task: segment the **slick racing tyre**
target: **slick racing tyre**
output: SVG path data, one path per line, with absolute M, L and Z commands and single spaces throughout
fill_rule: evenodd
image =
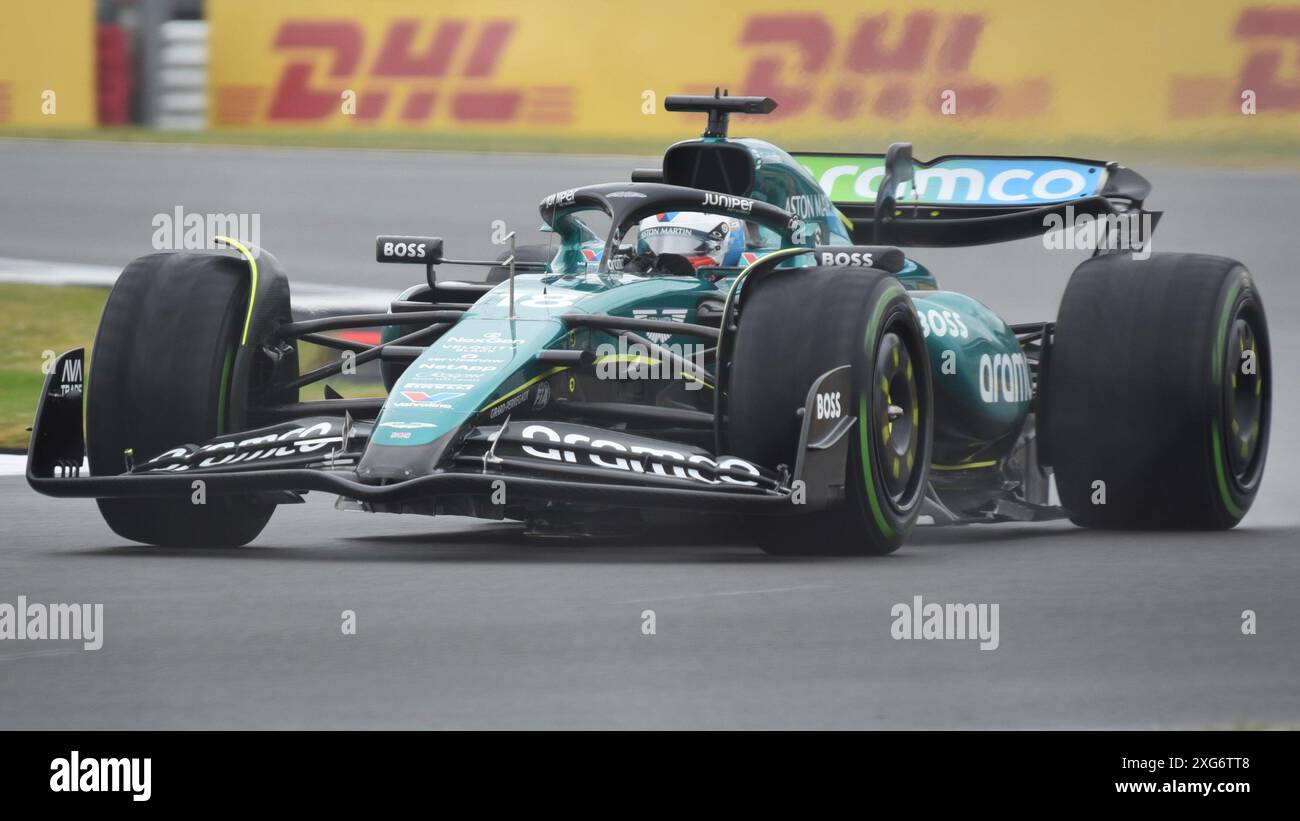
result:
M 803 515 L 765 519 L 758 523 L 758 542 L 766 552 L 788 555 L 883 555 L 898 549 L 917 518 L 927 487 L 932 440 L 933 406 L 929 359 L 915 310 L 901 283 L 892 275 L 873 269 L 832 267 L 772 272 L 752 283 L 747 281 L 728 383 L 728 452 L 770 467 L 795 464 L 801 417 L 812 383 L 825 372 L 844 364 L 852 365 L 853 387 L 842 407 L 857 419 L 849 439 L 844 502 L 838 507 Z
M 516 261 L 522 263 L 550 263 L 556 253 L 555 249 L 547 245 L 525 245 L 517 247 L 515 253 Z M 500 283 L 506 281 L 509 275 L 509 266 L 499 266 L 490 267 L 485 281 L 490 284 Z M 511 252 L 507 251 L 497 257 L 497 262 L 503 262 L 509 258 Z M 528 273 L 537 273 L 531 270 L 521 272 Z
M 1044 418 L 1048 460 L 1054 468 L 1061 502 L 1075 523 L 1086 527 L 1150 529 L 1227 529 L 1241 521 L 1259 489 L 1267 450 L 1271 410 L 1271 351 L 1262 301 L 1248 271 L 1236 260 L 1197 254 L 1155 254 L 1143 261 L 1126 254 L 1102 256 L 1082 263 L 1073 275 L 1063 297 L 1047 367 Z
M 124 471 L 124 452 L 130 448 L 138 464 L 173 446 L 202 443 L 226 431 L 231 416 L 230 377 L 236 350 L 241 340 L 249 298 L 250 276 L 244 260 L 217 255 L 170 253 L 145 256 L 130 263 L 118 279 L 105 305 L 94 344 L 86 403 L 87 455 L 92 476 L 118 475 Z M 241 546 L 252 540 L 264 527 L 275 507 L 240 497 L 208 495 L 205 504 L 194 504 L 188 496 L 160 499 L 100 499 L 97 504 L 108 526 L 121 537 L 146 544 L 183 547 Z M 289 319 L 286 296 L 281 317 Z

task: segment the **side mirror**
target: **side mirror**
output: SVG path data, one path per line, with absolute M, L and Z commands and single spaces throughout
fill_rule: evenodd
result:
M 383 263 L 402 263 L 432 265 L 440 264 L 443 260 L 443 239 L 436 237 L 406 236 L 381 235 L 376 237 L 376 261 Z
M 912 182 L 914 178 L 914 169 L 911 143 L 892 143 L 887 150 L 885 161 L 886 176 L 893 176 L 895 180 L 895 185 L 907 182 Z
M 897 189 L 900 184 L 909 183 L 914 180 L 914 167 L 912 155 L 912 145 L 908 143 L 893 143 L 888 148 L 885 157 L 884 175 L 879 186 L 875 200 L 873 219 L 873 238 L 876 243 L 887 243 L 887 224 L 893 221 L 896 204 Z

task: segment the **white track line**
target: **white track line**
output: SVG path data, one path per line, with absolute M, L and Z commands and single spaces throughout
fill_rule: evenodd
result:
M 120 268 L 112 266 L 47 261 L 0 257 L 0 283 L 17 283 L 97 287 L 110 288 L 120 274 Z M 348 311 L 385 312 L 398 292 L 376 288 L 365 288 L 295 281 L 291 280 L 292 301 L 296 313 L 317 314 L 326 312 L 335 313 Z
M 4 454 L 0 454 L 0 476 L 8 476 L 25 475 L 27 457 L 24 455 Z
M 396 296 L 396 291 L 315 283 L 292 282 L 291 287 L 295 314 L 308 316 L 352 312 L 385 313 Z M 109 288 L 121 273 L 119 268 L 111 266 L 0 257 L 0 283 L 15 283 Z M 26 475 L 26 455 L 0 454 L 0 476 Z
M 635 604 L 668 601 L 673 601 L 752 595 L 832 589 L 832 585 L 820 585 L 813 584 L 785 587 L 743 590 L 709 592 L 694 594 L 669 595 L 620 601 L 618 604 Z
M 74 648 L 54 648 L 25 651 L 13 653 L 0 653 L 0 662 L 30 658 L 69 655 L 87 652 L 83 647 L 76 647 Z

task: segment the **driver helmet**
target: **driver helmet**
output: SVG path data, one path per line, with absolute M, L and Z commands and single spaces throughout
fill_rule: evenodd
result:
M 639 223 L 638 240 L 638 252 L 648 251 L 656 255 L 671 254 L 685 257 L 694 268 L 736 265 L 744 248 L 744 231 L 741 221 L 731 217 L 698 212 L 675 211 L 662 213 L 646 218 Z

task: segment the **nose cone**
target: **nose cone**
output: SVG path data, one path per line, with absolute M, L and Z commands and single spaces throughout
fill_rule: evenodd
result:
M 411 445 L 383 444 L 372 438 L 358 465 L 357 472 L 360 478 L 367 480 L 399 481 L 429 474 L 443 461 L 452 445 L 458 440 L 459 425 L 454 429 L 432 434 L 435 438 L 428 442 Z

